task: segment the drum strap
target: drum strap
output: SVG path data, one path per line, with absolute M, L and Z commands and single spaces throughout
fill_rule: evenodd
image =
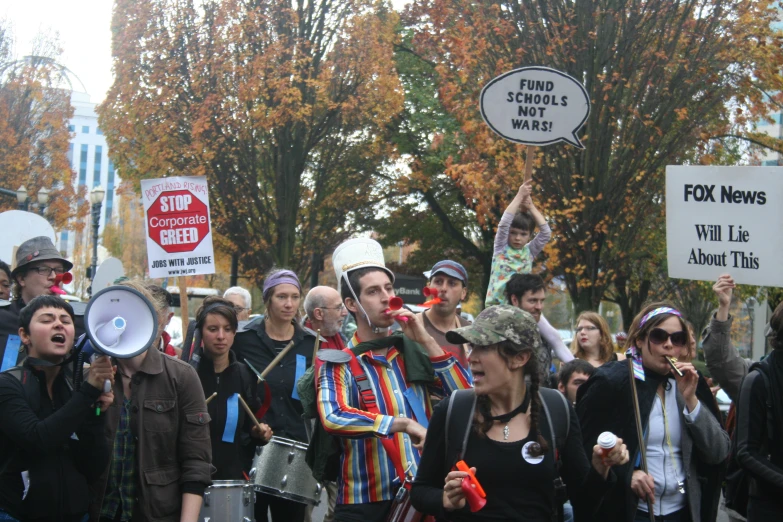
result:
M 372 389 L 369 379 L 360 364 L 357 357 L 351 349 L 347 348 L 342 350 L 350 355 L 349 363 L 351 371 L 359 389 L 361 400 L 365 409 L 371 413 L 380 414 L 375 395 Z M 396 438 L 393 434 L 391 438 L 382 438 L 380 440 L 387 454 L 392 461 L 402 485 L 407 488 L 410 488 L 410 483 L 406 479 L 406 474 L 402 464 L 399 447 Z

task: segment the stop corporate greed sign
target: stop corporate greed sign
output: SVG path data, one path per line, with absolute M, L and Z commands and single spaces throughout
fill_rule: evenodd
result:
M 666 173 L 667 250 L 669 277 L 713 281 L 721 274 L 728 273 L 740 284 L 783 287 L 783 273 L 781 261 L 783 257 L 783 236 L 779 233 L 783 220 L 783 168 L 771 167 L 734 167 L 668 166 Z
M 564 73 L 545 67 L 525 67 L 508 72 L 495 78 L 483 88 L 480 100 L 482 117 L 493 131 L 508 140 L 527 145 L 547 145 L 561 141 L 565 141 L 579 148 L 584 148 L 576 134 L 587 119 L 590 108 L 589 97 L 584 87 L 572 77 Z
M 173 177 L 159 179 L 143 180 L 141 184 L 147 234 L 147 248 L 150 277 L 154 278 L 215 273 L 213 248 L 210 224 L 208 189 L 205 177 Z

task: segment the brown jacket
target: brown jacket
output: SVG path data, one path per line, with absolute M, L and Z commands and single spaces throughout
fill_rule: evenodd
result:
M 136 441 L 136 487 L 137 501 L 134 507 L 133 521 L 156 522 L 178 522 L 180 518 L 181 500 L 183 492 L 201 494 L 211 483 L 211 446 L 208 426 L 210 421 L 200 381 L 194 369 L 186 363 L 168 356 L 153 348 L 149 350 L 138 372 L 132 377 L 131 416 L 130 425 Z M 121 373 L 117 371 L 114 388 L 115 400 L 107 411 L 105 434 L 112 448 L 119 422 L 121 404 L 124 399 Z M 90 487 L 93 499 L 90 509 L 90 521 L 98 521 L 109 475 L 110 466 Z

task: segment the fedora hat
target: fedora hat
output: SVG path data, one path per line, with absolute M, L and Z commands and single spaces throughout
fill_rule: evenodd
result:
M 15 266 L 12 271 L 12 278 L 21 272 L 30 264 L 40 261 L 55 260 L 63 263 L 65 271 L 70 271 L 73 266 L 71 262 L 62 257 L 59 252 L 55 247 L 50 238 L 46 236 L 39 236 L 28 240 L 21 244 L 17 250 Z

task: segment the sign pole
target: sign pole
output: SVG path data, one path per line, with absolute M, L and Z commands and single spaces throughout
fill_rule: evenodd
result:
M 181 316 L 182 326 L 183 332 L 186 332 L 189 323 L 188 297 L 187 290 L 186 277 L 182 276 L 178 276 L 177 280 L 180 293 L 180 300 Z
M 527 145 L 526 148 L 525 173 L 525 182 L 532 180 L 533 168 L 533 155 L 534 147 L 531 145 Z

